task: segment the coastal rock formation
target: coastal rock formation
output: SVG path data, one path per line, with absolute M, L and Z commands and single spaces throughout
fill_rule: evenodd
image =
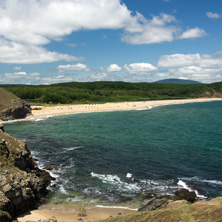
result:
M 192 204 L 187 204 L 186 201 L 175 201 L 171 203 L 164 209 L 146 212 L 141 212 L 133 213 L 128 215 L 124 215 L 103 220 L 105 222 L 130 222 L 134 221 L 145 222 L 174 222 L 184 221 L 201 222 L 222 222 L 222 197 L 218 197 L 213 199 L 209 201 L 197 201 Z
M 151 195 L 146 195 L 149 199 L 149 200 L 145 205 L 138 209 L 138 211 L 153 211 L 159 209 L 163 209 L 167 208 L 169 204 L 176 201 L 180 201 L 181 202 L 176 202 L 179 203 L 194 203 L 197 199 L 195 192 L 187 190 L 188 189 L 180 189 L 175 192 L 175 195 L 165 195 L 161 196 Z M 152 197 L 151 199 L 148 197 Z M 180 200 L 182 200 L 182 202 L 181 201 Z
M 17 140 L 13 137 L 4 132 L 4 127 L 0 126 L 0 222 L 11 221 L 11 219 L 35 206 L 36 201 L 45 196 L 47 192 L 47 187 L 50 183 L 53 178 L 45 171 L 38 168 L 32 157 L 28 146 L 24 140 Z
M 5 90 L 0 88 L 0 120 L 6 121 L 9 120 L 24 118 L 28 115 L 31 114 L 31 110 L 30 105 L 26 102 L 17 97 L 11 93 Z

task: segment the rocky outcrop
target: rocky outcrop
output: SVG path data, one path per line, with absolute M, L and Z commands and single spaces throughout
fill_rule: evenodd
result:
M 144 212 L 140 212 L 134 213 L 127 215 L 121 215 L 117 217 L 109 218 L 102 222 L 130 222 L 134 221 L 145 222 L 186 222 L 190 221 L 195 222 L 222 222 L 222 197 L 218 197 L 209 201 L 203 201 L 199 200 L 192 204 L 191 203 L 187 204 L 184 200 L 175 201 L 171 203 L 164 209 L 152 211 Z
M 29 104 L 23 100 L 17 97 L 11 93 L 5 90 L 0 88 L 0 120 L 6 121 L 9 120 L 25 118 L 26 116 L 31 114 L 31 108 Z
M 187 190 L 188 189 L 180 189 L 175 192 L 175 195 L 165 195 L 161 196 L 151 195 L 146 195 L 149 199 L 145 205 L 138 209 L 138 211 L 153 211 L 159 209 L 164 209 L 168 207 L 168 205 L 180 200 L 184 200 L 181 202 L 176 202 L 179 203 L 185 203 L 190 204 L 195 202 L 196 200 L 197 202 L 197 197 L 195 193 L 195 192 Z M 152 197 L 151 199 L 149 198 Z
M 38 168 L 32 157 L 28 146 L 24 140 L 17 140 L 13 137 L 4 132 L 3 126 L 0 126 L 0 221 L 11 221 L 11 219 L 35 206 L 36 202 L 46 195 L 47 191 L 47 187 L 50 183 L 53 178 L 45 171 Z

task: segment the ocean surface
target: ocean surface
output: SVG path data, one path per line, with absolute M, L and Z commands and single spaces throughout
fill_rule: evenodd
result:
M 105 112 L 65 115 L 47 118 L 41 118 L 28 121 L 5 124 L 5 128 L 8 133 L 19 139 L 26 139 L 33 156 L 38 159 L 38 165 L 42 168 L 49 165 L 56 169 L 50 173 L 57 178 L 50 188 L 52 191 L 49 196 L 49 200 L 55 203 L 76 202 L 100 205 L 119 205 L 135 203 L 141 199 L 141 193 L 171 194 L 176 190 L 184 187 L 195 191 L 198 196 L 203 199 L 222 196 L 222 101 L 217 102 L 195 103 L 175 105 L 160 106 L 142 110 Z

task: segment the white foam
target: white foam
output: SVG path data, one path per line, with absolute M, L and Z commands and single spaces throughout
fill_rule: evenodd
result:
M 194 191 L 189 187 L 188 186 L 185 182 L 180 179 L 179 180 L 177 184 L 182 187 L 190 191 Z
M 108 184 L 117 185 L 119 189 L 121 189 L 123 191 L 140 191 L 141 189 L 141 187 L 137 184 L 139 183 L 130 183 L 122 182 L 120 178 L 116 175 L 109 175 L 97 174 L 93 172 L 91 172 L 91 176 L 94 177 L 98 178 L 98 179 L 102 180 L 103 183 Z
M 60 192 L 67 195 L 69 193 L 65 190 L 64 186 L 61 185 L 59 188 Z
M 153 108 L 152 106 L 148 106 L 147 108 L 143 108 L 137 109 L 135 110 L 138 111 L 149 110 Z
M 120 206 L 110 206 L 96 205 L 96 207 L 101 208 L 108 208 L 121 209 L 125 209 L 133 211 L 138 211 L 138 209 L 136 208 L 132 208 Z
M 77 147 L 64 148 L 62 149 L 69 151 L 75 150 L 78 149 L 83 148 L 83 146 L 75 146 Z
M 190 192 L 194 191 L 197 197 L 203 199 L 207 199 L 207 197 L 203 195 L 202 195 L 196 190 L 191 189 L 185 182 L 180 179 L 179 180 L 177 184 L 180 186 L 181 186 L 186 189 L 190 191 Z
M 130 178 L 128 179 L 132 178 L 132 174 L 131 173 L 127 173 L 126 178 Z
M 214 180 L 203 180 L 203 182 L 213 184 L 222 186 L 222 181 Z

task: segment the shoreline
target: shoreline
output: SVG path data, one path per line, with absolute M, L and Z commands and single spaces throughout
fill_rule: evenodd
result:
M 114 217 L 120 215 L 124 215 L 137 212 L 135 209 L 133 209 L 122 207 L 117 207 L 95 206 L 84 206 L 79 204 L 71 203 L 64 204 L 45 204 L 41 205 L 38 209 L 34 210 L 30 210 L 30 211 L 23 214 L 16 218 L 20 222 L 34 221 L 32 222 L 41 220 L 42 221 L 47 220 L 60 222 L 64 222 L 83 221 L 94 222 L 106 219 L 110 217 Z
M 129 214 L 135 212 L 135 209 L 131 209 L 124 207 L 120 207 L 92 206 L 84 206 L 74 203 L 70 203 L 66 204 L 44 204 L 40 206 L 38 210 L 32 210 L 18 217 L 18 221 L 22 222 L 31 221 L 46 220 L 56 218 L 57 221 L 66 221 L 64 222 L 78 221 L 81 217 L 82 221 L 98 221 L 122 214 Z M 33 115 L 28 117 L 23 120 L 14 120 L 17 121 L 26 121 L 35 119 L 37 120 L 42 118 L 40 117 L 54 116 L 70 114 L 97 112 L 116 111 L 138 110 L 149 109 L 156 106 L 169 105 L 189 103 L 201 102 L 222 101 L 222 98 L 208 98 L 204 99 L 195 99 L 173 100 L 146 101 L 138 102 L 129 102 L 113 103 L 97 104 L 69 105 L 61 105 L 50 107 L 45 107 L 41 110 L 33 110 Z M 86 216 L 80 216 L 83 211 Z
M 89 113 L 94 112 L 120 111 L 141 110 L 149 109 L 158 106 L 167 105 L 171 105 L 189 103 L 203 102 L 222 101 L 222 98 L 199 98 L 195 99 L 187 99 L 165 100 L 143 101 L 127 102 L 123 102 L 113 103 L 115 102 L 100 104 L 92 104 L 70 105 L 60 105 L 49 107 L 44 107 L 40 110 L 32 110 L 32 114 L 28 116 L 24 119 L 20 119 L 9 121 L 4 121 L 0 122 L 2 123 L 31 120 L 36 119 L 43 117 L 50 117 L 62 115 L 73 114 Z
M 51 117 L 72 114 L 92 113 L 94 112 L 107 112 L 120 111 L 141 110 L 145 110 L 150 109 L 154 107 L 166 105 L 172 105 L 189 103 L 204 102 L 222 101 L 222 98 L 196 98 L 194 99 L 186 99 L 164 100 L 153 100 L 149 101 L 121 102 L 115 102 L 117 103 L 112 102 L 100 104 L 80 104 L 82 105 L 70 104 L 72 105 L 67 104 L 63 105 L 64 104 L 55 105 L 47 107 L 44 107 L 40 110 L 32 110 L 32 114 L 22 119 L 17 119 L 5 121 L 0 120 L 0 124 L 4 124 L 24 121 L 41 120 L 43 120 L 40 118 L 49 118 Z

